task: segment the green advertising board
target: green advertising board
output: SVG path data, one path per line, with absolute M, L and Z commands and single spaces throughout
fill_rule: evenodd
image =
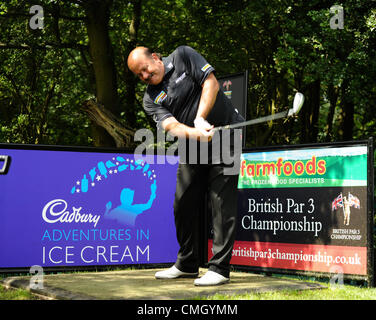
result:
M 241 165 L 238 188 L 288 188 L 346 186 L 367 186 L 367 146 L 355 146 L 353 147 L 310 149 L 286 150 L 270 152 L 250 153 L 242 154 L 241 161 Z

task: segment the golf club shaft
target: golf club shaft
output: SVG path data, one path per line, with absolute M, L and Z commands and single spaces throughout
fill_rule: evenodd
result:
M 262 117 L 239 123 L 236 123 L 224 126 L 214 128 L 213 130 L 216 131 L 227 129 L 231 129 L 241 127 L 247 126 L 270 121 L 286 117 L 289 115 L 289 110 L 285 111 L 274 114 L 268 116 Z

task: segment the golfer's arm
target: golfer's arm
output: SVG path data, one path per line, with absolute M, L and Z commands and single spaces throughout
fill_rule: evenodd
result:
M 206 79 L 202 85 L 202 92 L 196 116 L 196 118 L 202 117 L 202 118 L 206 119 L 212 108 L 213 107 L 216 100 L 217 94 L 219 90 L 219 84 L 214 74 L 212 72 Z
M 194 128 L 188 126 L 184 124 L 179 122 L 173 117 L 170 117 L 162 121 L 162 128 L 169 133 L 174 136 L 182 138 L 188 138 L 194 134 Z
M 177 121 L 174 117 L 170 117 L 162 121 L 162 128 L 166 131 L 171 135 L 180 138 L 189 139 L 193 139 L 205 142 L 211 141 L 213 134 L 211 131 L 207 131 L 198 129 L 193 127 L 190 127 Z
M 212 72 L 207 78 L 202 85 L 202 92 L 196 116 L 196 118 L 201 117 L 205 119 L 208 115 L 214 105 L 219 89 L 219 84 L 216 78 Z M 174 136 L 185 138 L 199 137 L 197 130 L 184 124 L 179 122 L 173 117 L 170 117 L 162 121 L 162 128 L 169 133 Z

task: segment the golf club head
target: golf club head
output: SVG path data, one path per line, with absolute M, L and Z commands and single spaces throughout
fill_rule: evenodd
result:
M 298 92 L 295 95 L 293 103 L 293 114 L 295 115 L 299 112 L 303 105 L 304 101 L 304 95 L 302 93 Z

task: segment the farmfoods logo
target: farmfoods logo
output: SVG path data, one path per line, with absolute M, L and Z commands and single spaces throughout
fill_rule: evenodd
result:
M 283 161 L 283 158 L 278 158 L 277 162 L 251 163 L 247 164 L 246 160 L 241 160 L 241 176 L 255 177 L 276 175 L 277 177 L 284 176 L 288 176 L 295 175 L 300 176 L 305 173 L 309 175 L 321 175 L 325 174 L 326 170 L 326 164 L 325 160 L 319 160 L 318 162 L 316 157 L 312 156 L 311 160 L 305 161 Z
M 248 153 L 243 153 L 241 156 L 238 188 L 259 188 L 312 187 L 329 187 L 360 186 L 367 185 L 367 147 L 344 147 L 342 148 L 327 148 L 291 150 Z

